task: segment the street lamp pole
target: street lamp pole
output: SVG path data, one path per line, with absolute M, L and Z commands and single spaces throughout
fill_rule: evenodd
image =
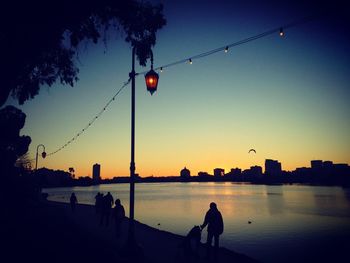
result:
M 135 79 L 136 75 L 135 70 L 135 57 L 136 49 L 133 45 L 132 52 L 132 69 L 128 76 L 131 80 L 131 151 L 130 174 L 130 195 L 129 224 L 127 246 L 128 246 L 127 251 L 135 256 L 140 256 L 140 247 L 137 245 L 135 237 L 135 222 L 134 218 L 135 188 Z M 153 69 L 153 53 L 151 53 L 151 69 L 145 76 L 146 85 L 148 90 L 152 95 L 157 89 L 158 81 L 159 77 L 157 73 Z
M 131 151 L 130 174 L 130 209 L 129 213 L 130 219 L 129 225 L 128 240 L 128 244 L 135 244 L 134 213 L 134 205 L 135 183 L 135 75 L 136 77 L 135 70 L 135 47 L 133 47 L 132 52 L 132 69 L 129 75 L 131 79 Z
M 42 157 L 44 158 L 46 157 L 45 146 L 43 144 L 39 144 L 37 147 L 36 154 L 36 160 L 35 171 L 37 171 L 38 157 L 38 151 L 40 146 L 43 147 Z

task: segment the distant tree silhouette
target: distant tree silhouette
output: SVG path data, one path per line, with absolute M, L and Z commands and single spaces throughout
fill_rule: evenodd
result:
M 15 166 L 17 159 L 25 154 L 28 150 L 31 139 L 29 136 L 20 136 L 20 130 L 24 127 L 26 115 L 20 110 L 12 106 L 7 106 L 0 110 L 0 125 L 1 129 L 0 144 L 0 149 L 1 175 L 4 176 L 0 180 L 5 180 L 10 178 L 13 174 L 17 174 L 17 170 Z
M 75 171 L 73 167 L 70 167 L 69 170 L 68 170 L 72 178 L 75 178 L 75 173 L 74 175 Z
M 79 44 L 83 41 L 90 41 L 97 43 L 108 29 L 112 28 L 125 33 L 125 40 L 136 48 L 136 54 L 141 66 L 145 66 L 148 58 L 150 58 L 151 48 L 156 42 L 156 31 L 166 23 L 162 13 L 162 5 L 153 5 L 149 3 L 132 0 L 119 1 L 101 0 L 84 1 L 56 0 L 47 1 L 3 0 L 0 5 L 0 58 L 1 83 L 0 92 L 0 107 L 4 104 L 10 94 L 21 104 L 37 95 L 42 84 L 50 86 L 58 80 L 63 84 L 73 85 L 78 79 L 78 66 L 74 63 Z
M 16 160 L 15 165 L 15 166 L 21 168 L 19 169 L 27 170 L 31 170 L 32 168 L 32 162 L 29 156 L 29 153 L 27 152 L 21 156 Z
M 66 186 L 70 186 L 74 185 L 74 181 L 70 173 L 62 170 L 54 170 L 46 168 L 41 168 L 37 170 L 35 174 L 36 178 L 40 183 L 42 187 L 51 187 Z

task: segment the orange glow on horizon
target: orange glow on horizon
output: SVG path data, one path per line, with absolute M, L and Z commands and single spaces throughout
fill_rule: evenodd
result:
M 181 164 L 177 161 L 173 160 L 174 166 L 169 165 L 170 161 L 165 160 L 162 162 L 155 162 L 159 164 L 154 166 L 152 161 L 148 165 L 148 162 L 144 160 L 136 161 L 136 173 L 143 177 L 155 176 L 153 177 L 172 176 L 179 176 L 182 169 L 186 166 L 190 171 L 192 176 L 197 176 L 198 172 L 206 172 L 212 175 L 215 168 L 223 168 L 227 174 L 231 169 L 236 168 L 242 169 L 242 171 L 256 165 L 261 166 L 264 172 L 264 165 L 265 159 L 260 159 L 255 161 L 250 160 L 231 162 L 223 163 L 216 160 L 204 162 L 199 165 L 196 160 L 192 165 L 191 163 Z M 130 172 L 128 164 L 128 161 L 125 160 L 124 164 L 115 165 L 115 162 L 109 160 L 106 160 L 98 162 L 101 166 L 101 177 L 104 179 L 111 179 L 114 177 L 129 176 Z M 80 164 L 72 165 L 76 172 L 76 178 L 84 176 L 92 177 L 92 165 L 95 163 L 88 164 L 84 162 Z M 56 170 L 63 170 L 68 171 L 69 165 L 65 164 L 65 162 L 52 162 L 49 160 L 40 159 L 38 168 L 43 167 Z M 310 167 L 310 161 L 296 163 L 290 162 L 289 163 L 279 160 L 282 164 L 282 169 L 286 171 L 292 171 L 299 167 Z M 336 161 L 332 160 L 336 163 L 345 163 L 347 162 Z

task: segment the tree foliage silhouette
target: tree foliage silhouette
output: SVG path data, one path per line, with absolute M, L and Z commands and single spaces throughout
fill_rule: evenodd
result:
M 20 130 L 24 127 L 26 115 L 20 110 L 12 106 L 7 106 L 0 110 L 0 124 L 1 128 L 0 145 L 0 151 L 1 169 L 5 178 L 5 179 L 12 175 L 17 173 L 16 171 L 15 164 L 18 158 L 24 155 L 28 150 L 31 139 L 29 136 L 20 136 Z
M 15 163 L 15 166 L 21 169 L 29 171 L 32 169 L 32 162 L 28 152 L 26 152 L 26 153 L 18 157 L 18 158 Z
M 69 167 L 68 171 L 70 174 L 72 178 L 75 178 L 75 169 L 73 167 Z
M 73 85 L 78 79 L 78 68 L 75 62 L 75 57 L 79 44 L 83 41 L 90 41 L 97 43 L 108 29 L 118 30 L 125 33 L 125 40 L 136 48 L 136 54 L 141 66 L 145 66 L 148 58 L 150 58 L 151 48 L 156 42 L 156 33 L 166 22 L 162 12 L 162 6 L 133 0 L 118 1 L 108 0 L 76 1 L 64 0 L 38 1 L 13 0 L 9 1 L 2 1 L 0 9 L 0 70 L 2 77 L 0 93 L 0 106 L 4 104 L 10 94 L 21 104 L 37 95 L 42 84 L 50 86 L 58 80 L 63 84 Z

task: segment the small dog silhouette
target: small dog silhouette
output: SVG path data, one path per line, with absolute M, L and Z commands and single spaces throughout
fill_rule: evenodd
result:
M 183 246 L 184 252 L 185 257 L 191 257 L 193 256 L 197 258 L 199 256 L 198 251 L 200 245 L 201 237 L 201 228 L 198 226 L 194 226 L 189 232 L 186 236 L 183 242 Z

